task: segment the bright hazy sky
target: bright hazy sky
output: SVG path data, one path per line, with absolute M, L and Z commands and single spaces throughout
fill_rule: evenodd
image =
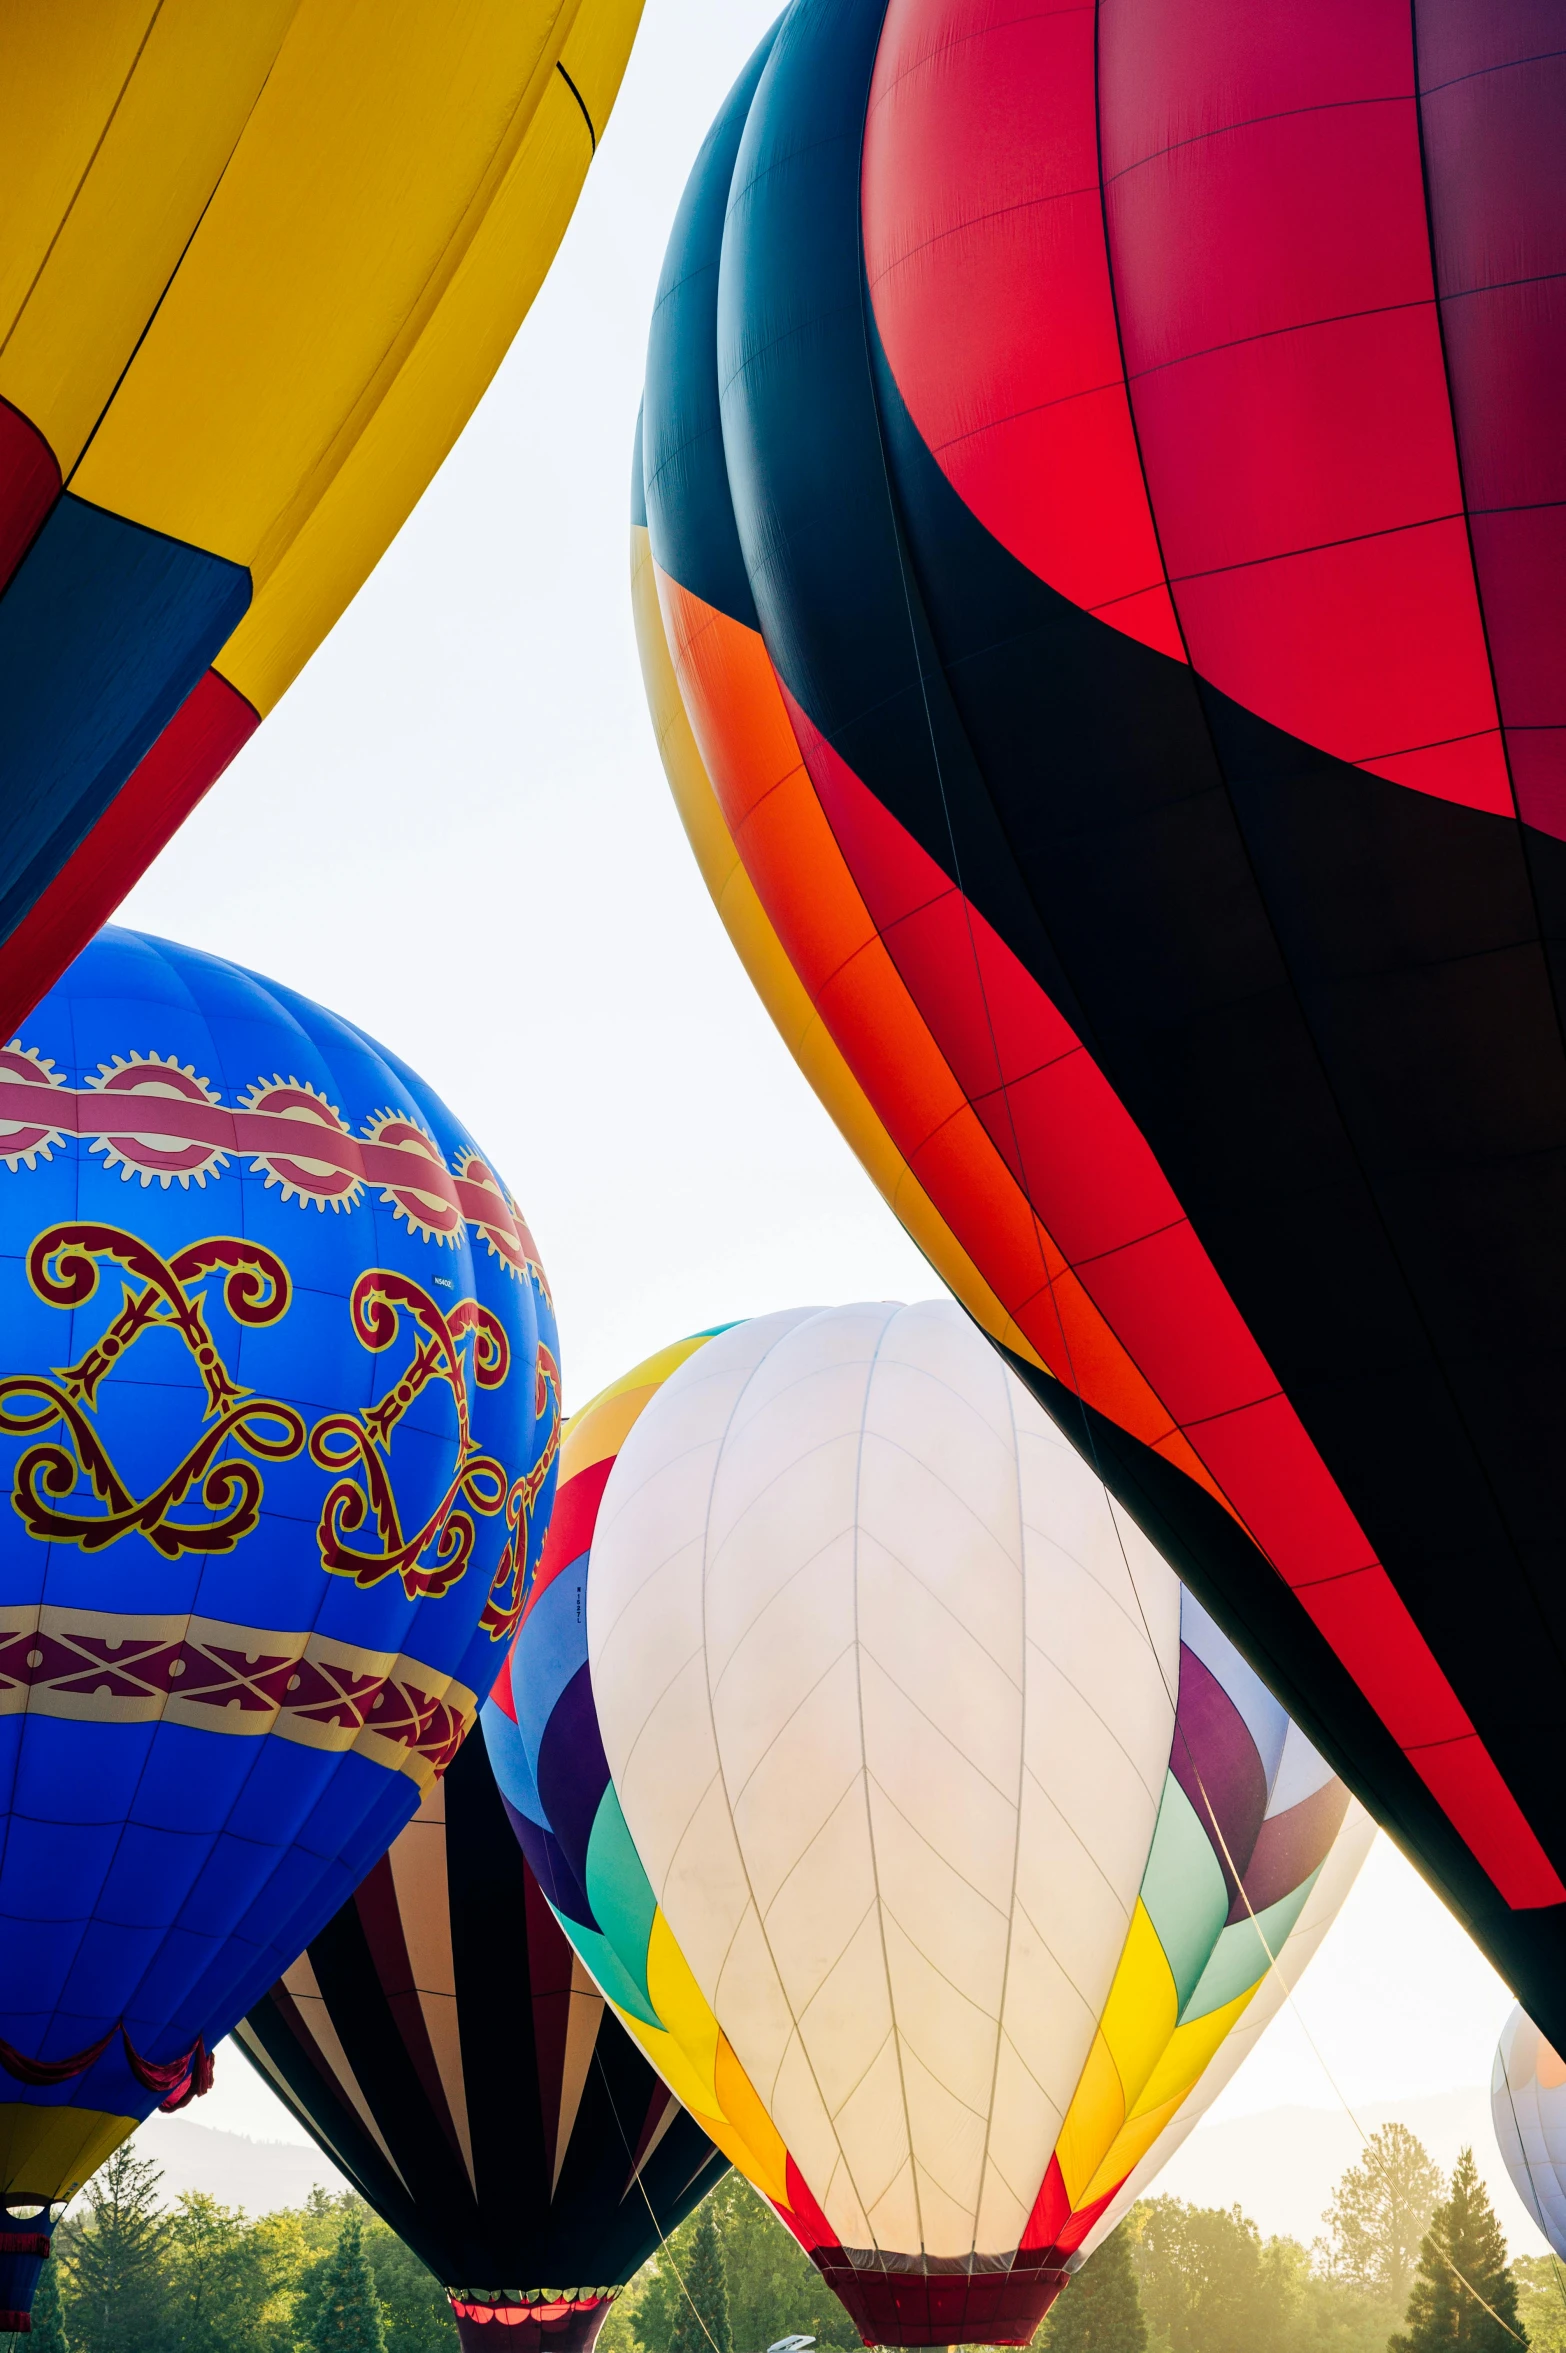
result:
M 623 92 L 553 273 L 480 411 L 399 540 L 298 683 L 126 905 L 123 920 L 231 957 L 317 997 L 384 1040 L 434 1083 L 507 1175 L 537 1234 L 559 1306 L 568 1403 L 578 1403 L 648 1351 L 687 1330 L 797 1302 L 931 1294 L 936 1282 L 885 1209 L 778 1042 L 711 910 L 664 784 L 641 693 L 626 590 L 629 456 L 651 303 L 666 233 L 691 160 L 728 85 L 774 11 L 761 0 L 650 0 Z M 1282 2014 L 1214 2114 L 1337 2101 L 1373 2105 L 1487 2077 L 1509 1996 L 1457 1927 L 1383 1839 L 1298 1996 L 1299 2021 Z M 270 2137 L 297 2137 L 280 2109 L 231 2052 L 202 2120 Z

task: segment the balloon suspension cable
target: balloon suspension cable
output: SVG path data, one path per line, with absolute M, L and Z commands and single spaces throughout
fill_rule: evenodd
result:
M 644 2200 L 658 2240 L 660 2254 L 667 2259 L 682 2293 L 713 2353 L 722 2353 L 704 2317 L 692 2297 L 648 2193 L 642 2171 L 620 2117 L 606 2070 L 595 2037 L 594 2056 L 615 2123 L 632 2168 L 633 2176 Z
M 1530 2186 L 1534 2191 L 1536 2210 L 1535 2218 L 1543 2231 L 1542 2203 L 1539 2199 L 1533 2172 L 1515 2105 L 1508 2066 L 1502 2061 L 1502 2075 L 1515 2132 Z M 1554 2278 L 1563 2306 L 1566 2306 L 1566 2279 L 1563 2275 L 1561 2262 L 1546 2230 L 1545 2233 Z
M 1279 1965 L 1234 1861 L 1199 1766 L 1178 1720 L 1178 1689 L 1171 1690 L 1131 1567 L 1115 1499 L 1104 1475 L 1098 1447 L 1044 1243 L 1042 1228 L 1036 1214 L 1032 1219 L 1041 1268 L 1066 1368 L 1066 1386 L 1078 1403 L 1091 1466 L 1103 1492 L 1137 1610 L 1174 1715 L 1175 1726 L 1225 1864 L 1268 1961 L 1268 1973 L 1277 1977 L 1291 2012 L 1332 2091 L 1358 2135 L 1374 2171 L 1381 2161 L 1299 2011 L 1292 1984 Z M 973 931 L 973 912 L 963 880 L 962 864 L 914 614 L 914 598 L 878 406 L 874 413 L 884 484 L 891 516 L 911 651 L 918 679 L 926 731 L 952 862 L 952 876 L 961 900 L 978 991 L 997 1069 L 1005 1068 Z M 1506 2322 L 1445 2250 L 1439 2250 L 1449 2270 L 1467 2292 L 1521 2346 L 1527 2337 Z M 1003 1085 L 1000 1093 L 1030 1210 L 1033 1200 L 1026 1179 L 1027 1154 L 1012 1114 L 1009 1090 Z M 865 365 L 873 372 L 867 331 Z

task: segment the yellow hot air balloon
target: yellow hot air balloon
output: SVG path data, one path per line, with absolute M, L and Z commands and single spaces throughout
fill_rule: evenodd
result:
M 9 0 L 0 42 L 0 1025 L 7 1033 L 101 922 L 288 685 L 385 550 L 473 411 L 551 264 L 616 94 L 641 9 L 637 0 L 195 0 Z

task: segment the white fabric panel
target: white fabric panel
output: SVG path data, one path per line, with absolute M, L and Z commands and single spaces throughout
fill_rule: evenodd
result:
M 1558 2256 L 1566 2254 L 1566 2071 L 1540 2030 L 1519 2006 L 1511 2012 L 1501 2035 L 1492 2072 L 1492 2115 L 1497 2141 L 1514 2187 Z
M 1358 1875 L 1377 1834 L 1373 1819 L 1351 1798 L 1344 1822 L 1294 1927 L 1275 1957 L 1276 1964 L 1212 2059 L 1185 2102 L 1083 2241 L 1083 2261 L 1111 2232 L 1131 2205 L 1149 2190 L 1161 2171 L 1230 2081 L 1299 1982 Z
M 807 2180 L 846 2245 L 951 2256 L 1014 2248 L 1038 2189 L 1112 1979 L 1148 1852 L 1172 1737 L 1180 1611 L 1178 1583 L 970 1322 L 945 1301 L 912 1309 L 884 1303 L 762 1319 L 715 1338 L 670 1377 L 631 1431 L 606 1487 L 589 1578 L 588 1633 L 601 1734 L 630 1832 L 681 1950 Z

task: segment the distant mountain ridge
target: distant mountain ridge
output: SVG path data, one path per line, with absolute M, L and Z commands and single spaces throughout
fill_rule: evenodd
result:
M 1308 2245 L 1321 2233 L 1323 2216 L 1338 2178 L 1359 2158 L 1364 2143 L 1344 2110 L 1300 2105 L 1278 2108 L 1199 2126 L 1167 2166 L 1154 2189 L 1204 2206 L 1240 2204 L 1265 2235 L 1288 2235 Z M 1396 2119 L 1416 2134 L 1445 2172 L 1450 2170 L 1462 2145 L 1471 2145 L 1513 2255 L 1544 2252 L 1544 2242 L 1511 2185 L 1495 2142 L 1487 2085 L 1468 2085 L 1354 2111 L 1367 2134 Z

